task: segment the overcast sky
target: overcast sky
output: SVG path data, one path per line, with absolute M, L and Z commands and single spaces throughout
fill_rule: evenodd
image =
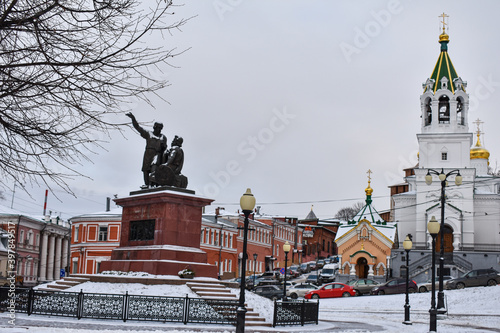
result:
M 213 0 L 207 1 L 187 1 L 183 7 L 176 8 L 174 18 L 195 16 L 180 31 L 164 38 L 166 47 L 190 50 L 170 62 L 177 67 L 166 67 L 156 75 L 168 78 L 172 85 L 159 92 L 169 103 L 153 98 L 155 109 L 144 103 L 133 104 L 135 117 L 141 122 L 162 121 L 169 145 L 175 134 L 184 137 L 185 162 L 183 172 L 189 179 L 189 188 L 204 196 L 215 199 L 210 209 L 219 206 L 230 212 L 237 211 L 240 196 L 250 187 L 264 213 L 305 217 L 313 204 L 316 215 L 321 218 L 333 217 L 339 209 L 364 200 L 368 169 L 372 170 L 372 184 L 375 209 L 382 212 L 390 207 L 388 185 L 404 182 L 402 169 L 416 165 L 418 148 L 416 136 L 421 126 L 419 98 L 424 81 L 430 76 L 439 55 L 440 13 L 449 15 L 449 54 L 459 76 L 468 83 L 467 91 L 470 95 L 469 132 L 476 131 L 472 121 L 478 118 L 484 121 L 484 146 L 491 152 L 490 165 L 495 169 L 500 156 L 499 106 L 500 98 L 500 38 L 499 1 L 414 1 Z M 65 218 L 104 210 L 106 197 L 125 196 L 142 186 L 141 164 L 145 141 L 131 128 L 122 135 L 113 135 L 108 145 L 81 170 L 93 179 L 77 179 L 70 183 L 78 198 L 72 198 L 59 191 L 49 194 L 47 209 Z M 45 186 L 31 190 L 32 198 L 16 189 L 12 208 L 28 213 L 42 214 Z M 12 190 L 5 190 L 3 205 L 12 206 Z

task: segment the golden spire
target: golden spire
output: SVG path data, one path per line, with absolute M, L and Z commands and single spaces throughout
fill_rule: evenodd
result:
M 370 169 L 367 171 L 368 177 L 368 186 L 365 190 L 365 193 L 370 197 L 373 192 L 373 190 L 370 185 L 371 183 L 371 173 L 373 173 Z
M 447 27 L 448 23 L 446 23 L 446 18 L 450 17 L 443 12 L 442 14 L 437 17 L 443 18 L 441 19 L 443 20 L 439 22 L 442 24 L 442 33 L 439 37 L 439 42 L 445 41 L 449 41 L 449 37 L 446 33 L 446 25 Z

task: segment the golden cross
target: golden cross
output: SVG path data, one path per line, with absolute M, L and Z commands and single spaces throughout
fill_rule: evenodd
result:
M 445 26 L 447 25 L 445 21 L 445 18 L 450 16 L 447 15 L 443 12 L 442 14 L 437 17 L 442 17 L 442 21 L 441 22 L 443 25 L 443 34 L 445 34 Z
M 480 124 L 485 123 L 481 121 L 480 121 L 479 117 L 477 120 L 473 122 L 473 123 L 477 125 L 477 131 L 479 135 L 480 132 Z
M 368 177 L 368 181 L 371 182 L 371 174 L 373 173 L 370 169 L 367 171 Z

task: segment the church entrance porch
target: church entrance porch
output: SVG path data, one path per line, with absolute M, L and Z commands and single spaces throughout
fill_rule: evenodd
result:
M 362 279 L 363 278 L 367 278 L 368 276 L 369 266 L 368 268 L 367 259 L 364 257 L 359 257 L 356 263 L 356 271 L 358 278 Z

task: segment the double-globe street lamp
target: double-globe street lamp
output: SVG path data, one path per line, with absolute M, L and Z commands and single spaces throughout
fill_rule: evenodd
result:
M 410 315 L 409 294 L 409 253 L 412 248 L 412 235 L 408 234 L 403 242 L 403 248 L 405 249 L 406 253 L 406 292 L 405 307 L 404 305 L 405 311 L 405 318 L 403 324 L 410 325 L 412 324 L 410 320 Z
M 433 215 L 431 219 L 427 224 L 427 228 L 432 238 L 432 266 L 431 271 L 432 269 L 431 282 L 431 309 L 429 310 L 430 314 L 430 332 L 437 332 L 437 314 L 436 303 L 435 288 L 436 290 L 435 283 L 435 271 L 436 267 L 435 262 L 436 243 L 435 241 L 436 237 L 440 230 L 440 225 Z
M 445 308 L 443 287 L 444 265 L 444 226 L 445 204 L 446 200 L 445 193 L 445 188 L 447 184 L 447 178 L 452 175 L 456 175 L 455 178 L 455 184 L 459 187 L 462 183 L 462 177 L 460 173 L 459 169 L 455 169 L 445 174 L 443 169 L 439 172 L 432 169 L 428 169 L 428 173 L 425 177 L 425 181 L 427 185 L 432 185 L 432 174 L 437 175 L 441 183 L 441 195 L 440 199 L 441 211 L 441 219 L 440 228 L 441 232 L 440 239 L 439 279 L 439 287 L 437 309 L 442 313 L 446 312 Z
M 243 243 L 240 278 L 241 276 L 240 287 L 240 294 L 238 306 L 237 310 L 237 314 L 236 333 L 244 333 L 245 329 L 245 317 L 246 313 L 245 302 L 246 275 L 247 245 L 247 237 L 249 220 L 247 219 L 252 212 L 255 206 L 256 200 L 251 191 L 249 187 L 241 198 L 240 201 L 240 206 L 243 212 L 245 218 L 244 220 Z
M 286 285 L 287 267 L 287 256 L 291 249 L 291 246 L 287 240 L 283 246 L 283 250 L 285 254 L 285 262 L 284 281 L 284 286 L 283 299 L 285 302 L 286 298 Z

